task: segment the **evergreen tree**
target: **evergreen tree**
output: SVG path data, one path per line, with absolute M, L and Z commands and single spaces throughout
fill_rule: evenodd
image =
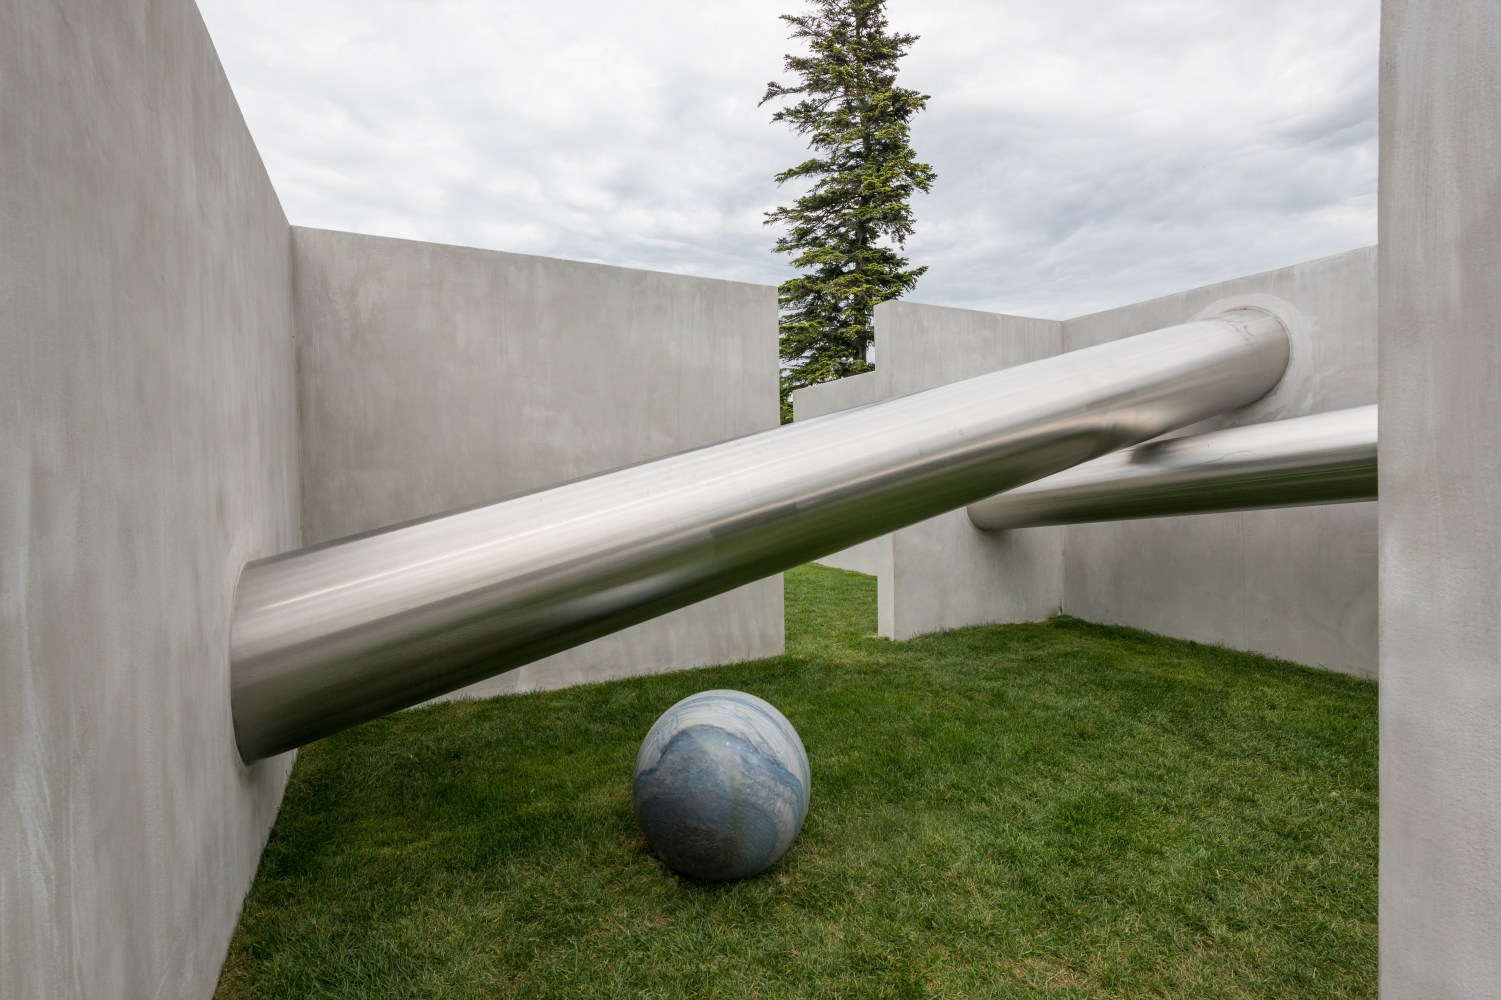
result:
M 783 68 L 798 79 L 795 85 L 770 82 L 761 103 L 780 97 L 800 98 L 777 111 L 771 120 L 787 122 L 807 139 L 813 157 L 776 175 L 777 184 L 804 177 L 814 183 L 794 204 L 766 213 L 766 224 L 787 224 L 787 232 L 776 241 L 773 251 L 791 254 L 800 274 L 779 286 L 782 418 L 790 421 L 789 393 L 800 387 L 869 370 L 874 306 L 911 290 L 927 267 L 910 268 L 899 252 L 914 228 L 909 200 L 914 191 L 928 191 L 936 176 L 930 165 L 918 162 L 909 142 L 909 120 L 928 103 L 929 96 L 895 84 L 898 63 L 918 36 L 890 33 L 881 0 L 812 0 L 812 13 L 780 16 L 792 28 L 790 38 L 807 42 L 808 55 L 786 55 Z

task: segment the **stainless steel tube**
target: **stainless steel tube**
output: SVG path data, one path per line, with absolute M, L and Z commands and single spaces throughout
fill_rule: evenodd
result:
M 977 528 L 989 531 L 1039 526 L 1213 512 L 1363 501 L 1377 498 L 1377 407 L 1373 405 L 1154 442 L 1117 452 L 1031 484 L 969 505 L 968 515 Z
M 851 545 L 1253 401 L 1267 392 L 1284 373 L 1289 350 L 1286 332 L 1274 317 L 1252 309 L 1162 330 L 500 501 L 252 563 L 243 570 L 235 598 L 231 635 L 232 704 L 237 743 L 245 760 L 266 757 Z

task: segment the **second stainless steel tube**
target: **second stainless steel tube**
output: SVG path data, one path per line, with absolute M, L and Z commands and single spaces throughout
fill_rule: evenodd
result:
M 970 505 L 967 512 L 974 526 L 986 531 L 1089 522 L 1375 500 L 1377 493 L 1377 408 L 1373 405 L 1146 443 L 1108 455 L 1050 477 Z

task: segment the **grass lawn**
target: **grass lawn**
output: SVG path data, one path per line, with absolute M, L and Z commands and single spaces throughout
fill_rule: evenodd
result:
M 876 637 L 874 580 L 808 566 L 787 574 L 787 654 L 779 658 L 553 692 L 456 703 L 397 714 L 304 748 L 229 954 L 218 998 L 390 997 L 1375 997 L 1376 987 L 1377 836 L 1377 694 L 1375 684 L 1221 649 L 1072 620 L 960 630 L 897 644 Z M 799 841 L 769 873 L 735 885 L 679 880 L 651 857 L 634 823 L 628 786 L 638 744 L 661 710 L 687 694 L 716 686 L 747 690 L 776 704 L 801 732 L 813 770 L 812 804 Z

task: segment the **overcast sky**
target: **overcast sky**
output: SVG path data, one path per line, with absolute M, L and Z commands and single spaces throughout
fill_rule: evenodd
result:
M 776 187 L 771 176 L 805 156 L 801 141 L 756 104 L 790 46 L 778 14 L 803 9 L 793 0 L 198 0 L 289 219 L 296 224 L 768 283 L 790 276 L 761 215 L 800 192 Z M 1379 0 L 891 0 L 887 10 L 894 29 L 919 34 L 899 80 L 933 98 L 913 126 L 913 147 L 939 174 L 931 195 L 917 195 L 909 259 L 930 267 L 911 300 L 1062 318 L 1374 243 Z

